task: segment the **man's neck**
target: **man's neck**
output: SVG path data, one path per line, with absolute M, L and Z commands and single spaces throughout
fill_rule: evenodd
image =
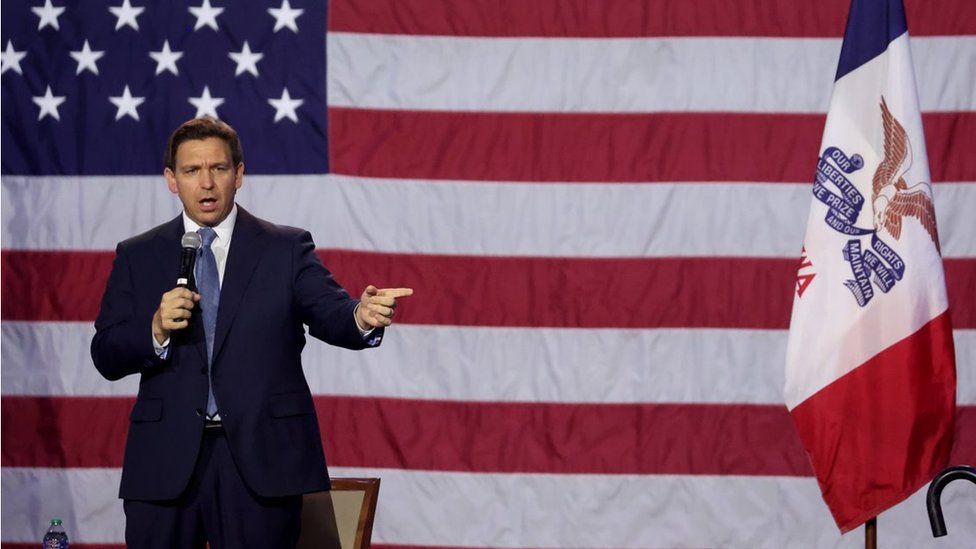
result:
M 228 215 L 218 223 L 210 226 L 222 237 L 225 235 L 229 236 L 233 232 L 238 214 L 238 207 L 235 203 Z M 182 213 L 185 232 L 196 231 L 206 226 L 199 223 L 190 217 L 185 210 Z

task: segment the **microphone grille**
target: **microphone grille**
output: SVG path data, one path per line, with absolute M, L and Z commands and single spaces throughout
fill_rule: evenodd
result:
M 200 236 L 197 232 L 193 231 L 187 231 L 183 236 L 181 242 L 182 247 L 185 248 L 199 249 L 202 245 L 202 240 Z

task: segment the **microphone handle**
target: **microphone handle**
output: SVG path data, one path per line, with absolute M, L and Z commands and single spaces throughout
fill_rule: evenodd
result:
M 183 247 L 179 275 L 176 282 L 177 287 L 193 289 L 194 283 L 193 277 L 196 254 L 196 250 L 189 247 Z

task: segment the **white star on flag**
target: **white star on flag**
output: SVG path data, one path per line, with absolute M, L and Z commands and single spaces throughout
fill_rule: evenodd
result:
M 44 96 L 33 96 L 33 102 L 41 108 L 38 116 L 38 120 L 41 120 L 45 115 L 49 115 L 60 121 L 60 116 L 57 108 L 66 100 L 65 96 L 54 96 L 50 85 L 48 85 Z
M 296 109 L 304 103 L 304 100 L 291 98 L 287 88 L 284 88 L 281 98 L 277 99 L 269 99 L 268 101 L 276 110 L 274 121 L 275 123 L 279 122 L 282 118 L 287 118 L 296 123 L 298 122 Z
M 137 108 L 145 101 L 145 97 L 133 97 L 130 92 L 128 85 L 126 85 L 123 92 L 122 96 L 114 97 L 109 97 L 109 101 L 117 107 L 117 111 L 115 119 L 116 121 L 127 115 L 139 122 L 139 118 Z
M 114 30 L 118 30 L 122 27 L 128 25 L 138 32 L 139 28 L 136 18 L 146 9 L 143 7 L 134 7 L 130 4 L 130 0 L 123 0 L 122 6 L 110 7 L 108 8 L 111 13 L 117 17 L 117 22 Z
M 178 76 L 179 74 L 176 62 L 183 56 L 183 52 L 175 52 L 171 50 L 167 39 L 164 43 L 162 50 L 158 51 L 150 51 L 149 55 L 157 64 L 155 75 L 158 75 L 165 71 L 169 71 Z
M 218 25 L 216 19 L 225 9 L 212 7 L 209 0 L 203 0 L 201 6 L 188 8 L 191 14 L 197 18 L 193 31 L 198 30 L 204 26 L 208 26 L 214 30 L 218 30 Z
M 229 53 L 229 57 L 236 62 L 235 78 L 245 72 L 249 72 L 255 77 L 259 76 L 256 64 L 263 58 L 263 54 L 252 52 L 247 41 L 245 41 L 242 50 L 236 53 L 234 52 Z
M 45 0 L 44 6 L 40 7 L 32 7 L 30 10 L 40 17 L 38 28 L 40 30 L 49 25 L 53 27 L 56 30 L 60 30 L 58 21 L 58 17 L 67 9 L 63 7 L 54 7 L 51 2 L 51 0 Z
M 89 43 L 86 39 L 81 50 L 69 52 L 70 56 L 77 61 L 78 65 L 76 71 L 76 75 L 80 74 L 86 69 L 97 75 L 99 74 L 96 62 L 106 53 L 103 51 L 91 51 Z
M 280 8 L 268 8 L 269 14 L 275 18 L 275 24 L 273 32 L 278 32 L 281 28 L 287 28 L 298 34 L 297 18 L 303 14 L 304 9 L 292 9 L 288 0 L 283 0 L 282 4 Z
M 216 109 L 226 101 L 222 98 L 215 98 L 210 95 L 209 87 L 206 85 L 200 97 L 191 97 L 187 100 L 197 109 L 195 116 L 197 118 L 204 116 L 210 116 L 214 118 L 219 118 Z
M 19 74 L 23 74 L 20 62 L 26 55 L 26 50 L 18 52 L 14 48 L 11 41 L 9 39 L 6 48 L 0 55 L 0 74 L 5 73 L 8 69 L 12 69 Z

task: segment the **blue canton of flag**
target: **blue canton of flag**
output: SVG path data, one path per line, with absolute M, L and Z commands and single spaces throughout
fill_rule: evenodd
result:
M 324 0 L 310 4 L 302 1 L 240 2 L 192 0 L 190 4 L 170 1 L 120 0 L 89 2 L 58 0 L 15 0 L 4 4 L 2 23 L 2 173 L 26 175 L 62 174 L 69 175 L 156 174 L 162 171 L 163 148 L 170 132 L 183 121 L 207 114 L 231 123 L 242 136 L 248 173 L 276 174 L 327 172 L 325 37 L 326 8 Z

